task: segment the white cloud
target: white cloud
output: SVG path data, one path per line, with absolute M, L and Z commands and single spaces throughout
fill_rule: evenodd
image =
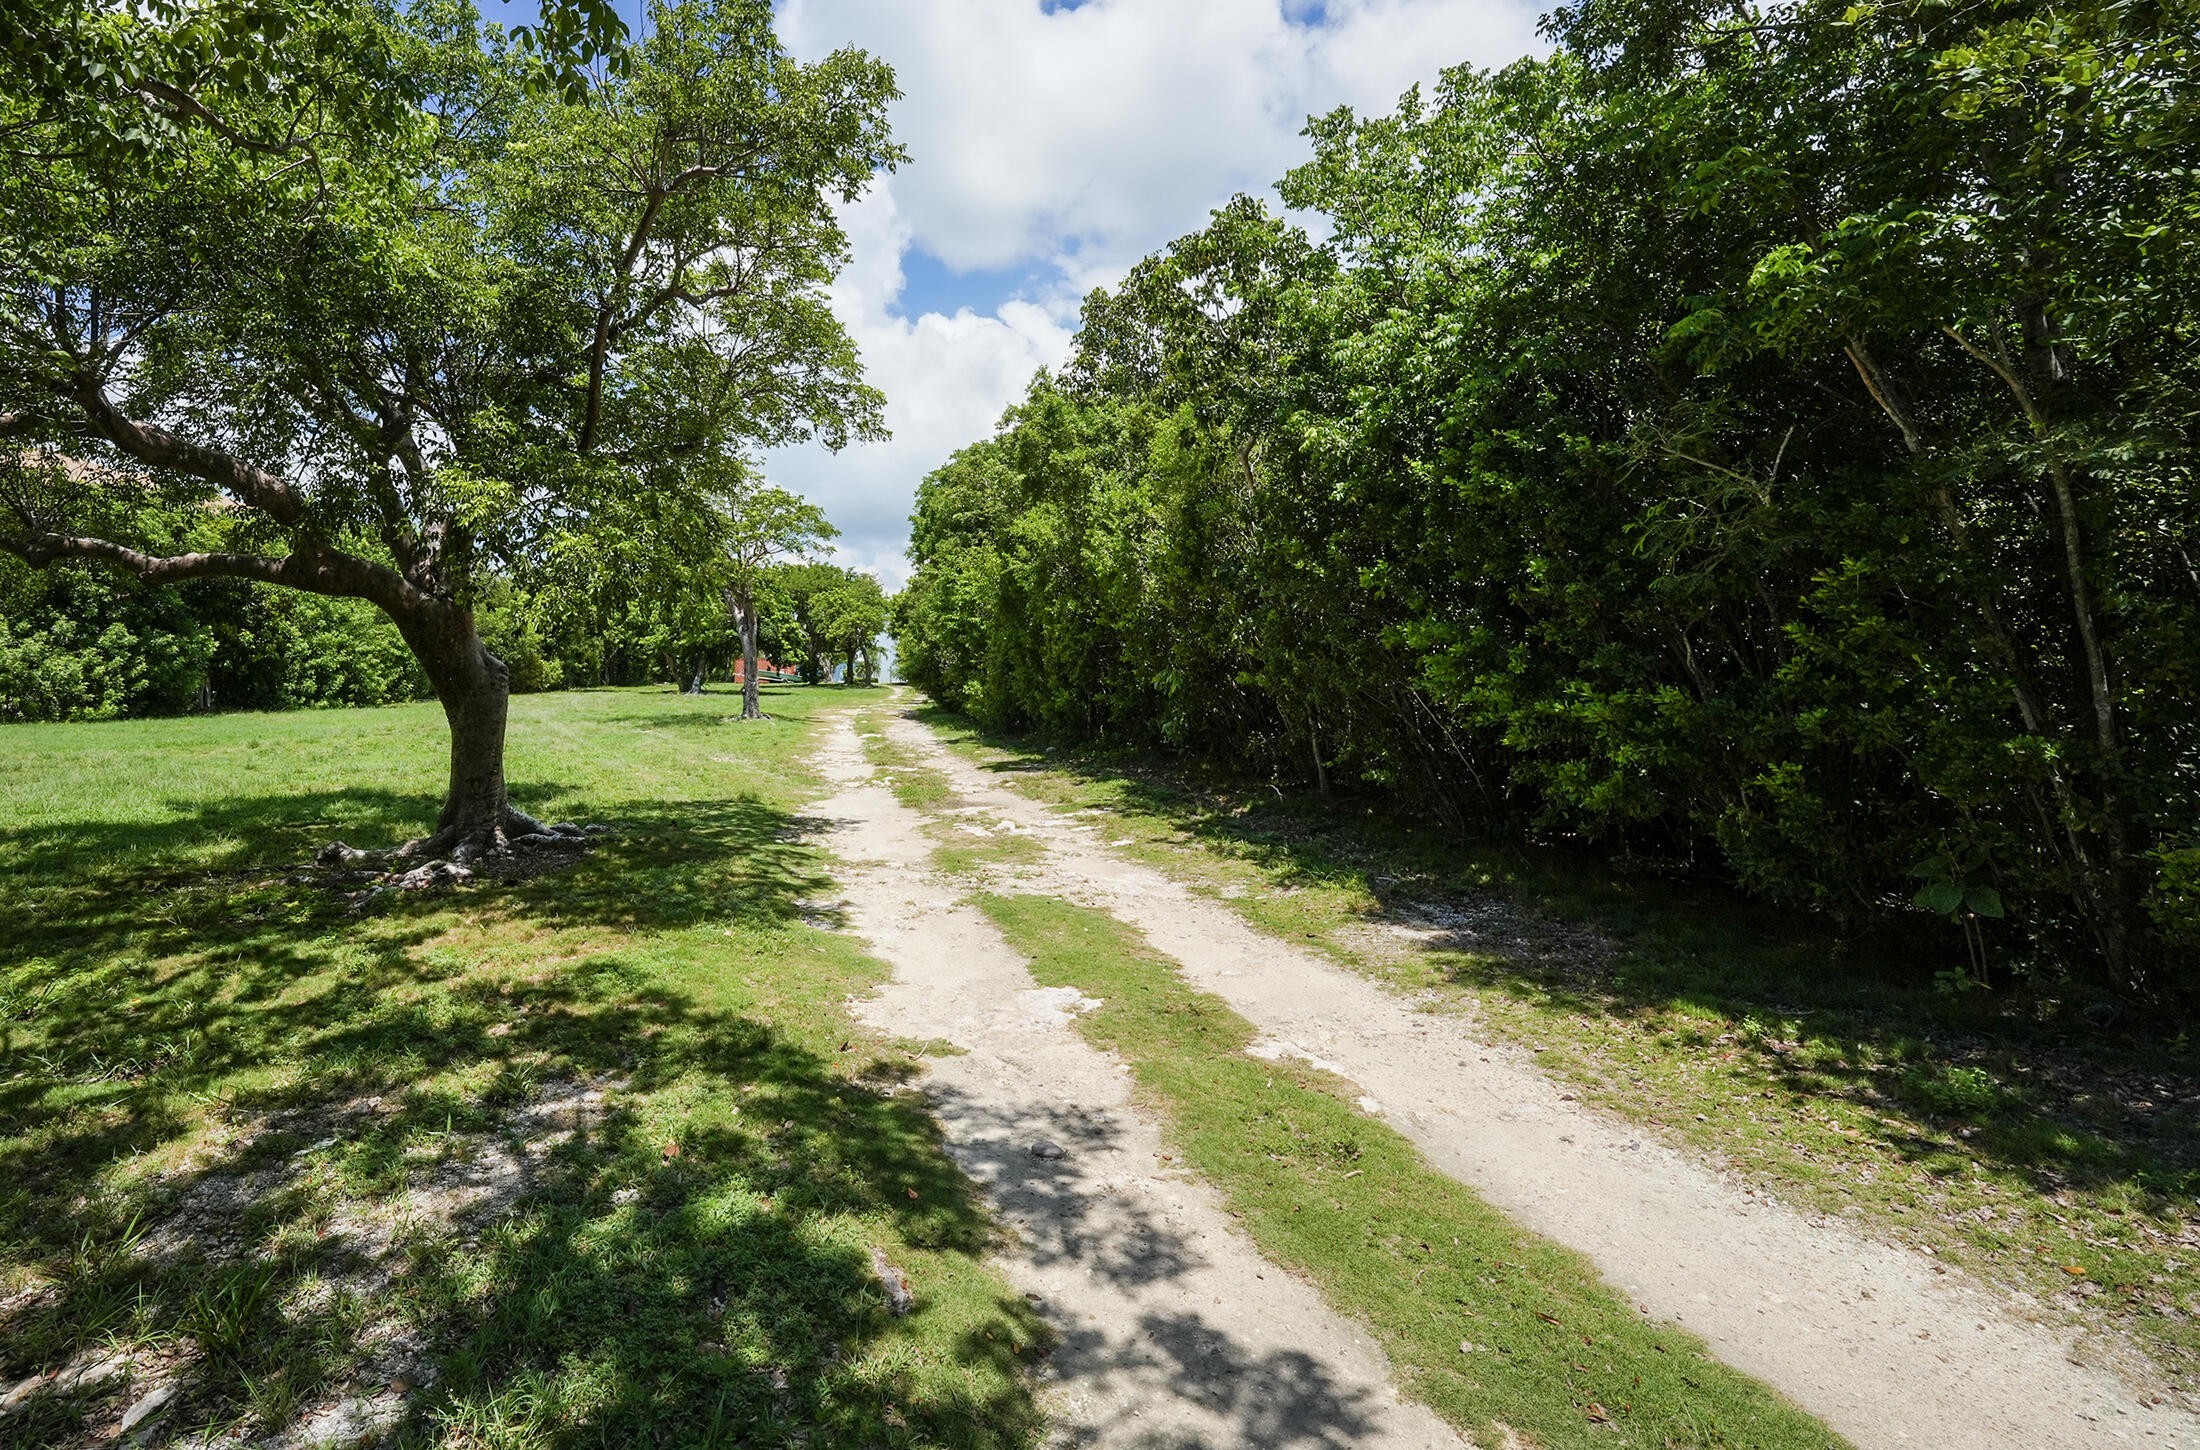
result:
M 869 381 L 886 393 L 890 442 L 854 446 L 836 455 L 816 446 L 780 450 L 766 460 L 772 481 L 794 488 L 821 506 L 842 529 L 841 562 L 875 570 L 892 588 L 907 574 L 902 552 L 907 516 L 918 481 L 959 447 L 988 433 L 1007 404 L 1020 396 L 1035 370 L 1066 358 L 1073 334 L 1040 306 L 1011 300 L 985 316 L 963 307 L 951 317 L 932 311 L 912 321 L 889 311 L 903 288 L 900 260 L 910 237 L 889 188 L 877 187 L 842 213 L 855 256 L 832 290 L 833 307 L 861 349 Z
M 1238 191 L 1262 191 L 1305 154 L 1304 119 L 1345 103 L 1363 111 L 1386 111 L 1405 88 L 1457 63 L 1500 64 L 1534 48 L 1534 8 L 1503 0 L 1098 0 L 1048 12 L 1035 0 L 786 0 L 780 30 L 796 54 L 812 59 L 839 45 L 857 45 L 893 63 L 903 93 L 893 123 L 914 159 L 847 214 L 856 260 L 835 291 L 836 308 L 861 347 L 873 382 L 887 391 L 894 441 L 832 456 L 816 449 L 783 450 L 769 461 L 775 477 L 812 495 L 844 528 L 849 561 L 876 567 L 891 584 L 905 571 L 898 557 L 915 484 L 955 448 L 984 434 L 1038 368 L 1066 355 L 1077 302 L 1092 286 L 1113 284 L 1136 258 L 1203 224 L 1208 212 Z M 902 256 L 914 245 L 958 271 L 1036 269 L 1042 280 L 1019 300 L 908 321 L 891 311 L 902 286 Z

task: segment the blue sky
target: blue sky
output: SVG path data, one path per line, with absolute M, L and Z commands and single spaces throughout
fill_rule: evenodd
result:
M 864 48 L 893 64 L 903 96 L 892 119 L 913 160 L 844 212 L 854 258 L 833 289 L 834 307 L 862 350 L 870 380 L 886 392 L 892 441 L 832 453 L 810 446 L 767 455 L 767 476 L 816 500 L 842 529 L 841 558 L 897 586 L 906 574 L 907 518 L 917 483 L 957 448 L 986 434 L 1039 367 L 1058 365 L 1072 344 L 1078 302 L 1094 286 L 1113 285 L 1139 257 L 1204 224 L 1209 212 L 1239 191 L 1261 193 L 1305 154 L 1304 119 L 1341 105 L 1386 112 L 1405 89 L 1455 64 L 1499 65 L 1536 49 L 1536 4 L 1502 0 L 775 0 L 781 34 L 795 55 L 812 60 L 844 44 Z M 492 18 L 523 19 L 534 0 L 481 0 Z M 646 0 L 615 0 L 633 27 Z

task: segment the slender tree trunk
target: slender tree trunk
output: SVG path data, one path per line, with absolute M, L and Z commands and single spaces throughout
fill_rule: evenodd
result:
M 2120 778 L 2118 726 L 2104 650 L 2097 630 L 2074 493 L 2046 422 L 1997 340 L 1995 353 L 1981 349 L 1951 325 L 1941 331 L 2002 381 L 2014 396 L 2035 440 L 2047 454 L 2065 582 L 2079 633 L 2099 767 L 2092 773 L 2099 788 L 2098 812 L 2080 799 L 2077 782 L 2062 761 L 2049 757 L 2049 778 L 2061 807 L 2062 827 L 2074 873 L 2072 894 L 2082 916 L 2092 924 L 2112 982 L 2121 989 L 2145 988 L 2133 959 L 2133 937 L 2138 934 L 2146 876 L 2134 845 L 2145 833 L 2134 821 Z M 2008 670 L 2018 711 L 2028 733 L 2047 738 L 2062 734 L 2032 678 L 2016 637 L 2000 616 L 1990 596 L 1981 595 L 1974 603 L 1984 628 L 1981 646 Z M 1896 425 L 1912 457 L 1925 453 L 1917 428 L 1895 389 L 1861 339 L 1851 337 L 1846 350 L 1873 399 Z M 1934 484 L 1934 497 L 1959 555 L 1970 551 L 1961 512 L 1945 482 Z M 2098 832 L 2107 860 L 2097 860 L 2080 820 L 2096 813 L 2103 819 Z
M 2011 394 L 2045 460 L 2066 591 L 2081 647 L 2083 675 L 2091 708 L 2101 807 L 2101 831 L 2108 857 L 2097 897 L 2096 927 L 2114 985 L 2140 992 L 2150 988 L 2135 945 L 2145 931 L 2142 901 L 2150 874 L 2142 858 L 2148 832 L 2125 792 L 2120 747 L 2120 721 L 2111 680 L 2108 651 L 2102 637 L 2074 484 L 2048 419 L 2018 371 L 1998 328 L 1989 339 L 1991 350 L 1980 348 L 1951 325 L 1941 330 L 2001 380 Z M 2060 360 L 2048 344 L 2044 363 L 2060 375 Z M 2044 316 L 2036 324 L 2043 338 L 2048 334 Z
M 490 652 L 478 637 L 471 608 L 437 602 L 396 618 L 401 632 L 419 660 L 445 712 L 450 734 L 450 764 L 446 798 L 433 835 L 408 845 L 405 854 L 468 859 L 502 848 L 512 837 L 541 831 L 540 822 L 510 806 L 503 767 L 509 702 L 509 673 L 503 661 Z
M 737 621 L 743 660 L 743 702 L 741 719 L 761 719 L 759 669 L 759 621 L 753 597 L 736 601 Z

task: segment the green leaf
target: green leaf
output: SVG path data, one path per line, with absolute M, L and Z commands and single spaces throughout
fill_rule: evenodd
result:
M 1918 905 L 1940 914 L 1953 915 L 1961 909 L 1964 903 L 1965 895 L 1962 887 L 1951 881 L 1942 880 L 1928 883 L 1918 891 L 1914 899 Z

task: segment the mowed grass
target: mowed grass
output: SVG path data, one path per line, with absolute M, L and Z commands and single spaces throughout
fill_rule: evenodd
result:
M 1072 987 L 1104 1003 L 1076 1020 L 1082 1034 L 1130 1064 L 1143 1098 L 1159 1108 L 1185 1164 L 1219 1186 L 1229 1207 L 1268 1256 L 1305 1274 L 1335 1306 L 1366 1319 L 1399 1371 L 1402 1388 L 1487 1445 L 1699 1447 L 1824 1447 L 1841 1443 L 1831 1432 L 1763 1386 L 1713 1360 L 1691 1336 L 1647 1323 L 1578 1256 L 1520 1230 L 1457 1182 L 1426 1165 L 1407 1139 L 1352 1107 L 1350 1085 L 1303 1064 L 1252 1059 L 1253 1027 L 1216 998 L 1196 990 L 1135 930 L 1096 910 L 1036 895 L 993 896 L 979 900 L 1045 986 Z
M 962 718 L 929 708 L 920 713 L 946 743 L 1021 792 L 1066 809 L 1105 808 L 1126 850 L 1223 899 L 1253 923 L 1412 993 L 1474 1011 L 1478 1026 L 1533 1049 L 1543 1065 L 1592 1100 L 1809 1209 L 1846 1216 L 1892 1239 L 2032 1295 L 2041 1312 L 2120 1331 L 2149 1353 L 2177 1388 L 2200 1391 L 2200 1044 L 2137 1013 L 2000 974 L 1992 991 L 1951 994 L 1934 988 L 1931 944 L 1839 940 L 1822 922 L 1622 864 L 1458 839 L 1365 800 L 1282 795 L 1263 784 L 1201 775 L 1151 759 L 1065 749 L 984 734 Z M 1411 940 L 1385 928 L 1399 921 L 1439 927 Z
M 739 723 L 737 695 L 601 690 L 515 700 L 510 768 L 514 800 L 545 818 L 608 822 L 617 829 L 570 871 L 396 899 L 363 916 L 300 868 L 329 839 L 380 848 L 421 833 L 439 805 L 446 736 L 434 706 L 0 729 L 0 1387 L 63 1368 L 75 1373 L 0 1416 L 0 1445 L 66 1446 L 111 1440 L 125 1409 L 165 1383 L 177 1393 L 144 1423 L 156 1438 L 373 1422 L 407 1445 L 1021 1446 L 1039 1433 L 1023 1367 L 1041 1341 L 1028 1310 L 981 1263 L 995 1232 L 905 1081 L 916 1063 L 857 1034 L 841 1005 L 884 975 L 822 916 L 831 893 L 801 810 L 821 789 L 805 764 L 817 714 L 876 696 L 828 688 L 766 691 L 771 721 Z M 876 1261 L 915 1292 L 897 1315 Z

